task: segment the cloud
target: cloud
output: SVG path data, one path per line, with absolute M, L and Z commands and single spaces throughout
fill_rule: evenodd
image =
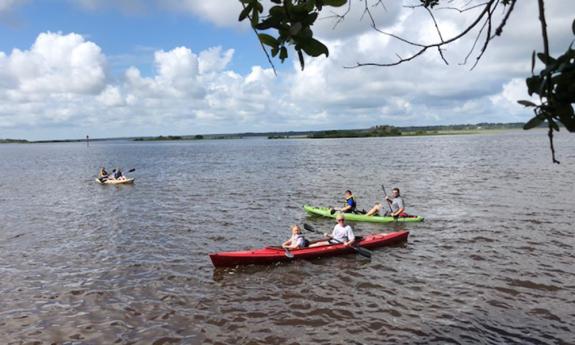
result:
M 412 62 L 391 68 L 369 67 L 346 69 L 358 62 L 394 62 L 397 54 L 406 57 L 416 51 L 414 47 L 369 29 L 364 20 L 341 26 L 338 33 L 322 22 L 315 29 L 330 48 L 330 56 L 306 60 L 306 68 L 302 72 L 297 60 L 289 60 L 276 78 L 269 66 L 252 66 L 246 73 L 234 70 L 237 51 L 220 45 L 199 50 L 189 46 L 171 47 L 140 55 L 137 63 L 123 62 L 121 70 L 108 71 L 109 58 L 97 43 L 77 34 L 41 33 L 29 49 L 0 52 L 0 129 L 17 128 L 49 134 L 51 128 L 67 126 L 89 132 L 92 136 L 182 134 L 220 133 L 227 132 L 343 128 L 359 128 L 382 124 L 401 126 L 463 123 L 527 121 L 533 114 L 515 102 L 519 99 L 528 99 L 523 81 L 530 73 L 530 57 L 533 49 L 541 50 L 536 5 L 530 2 L 518 2 L 503 37 L 496 38 L 476 68 L 470 71 L 473 56 L 467 65 L 460 65 L 473 43 L 473 36 L 444 51 L 450 65 L 445 65 L 435 50 L 431 50 Z M 432 26 L 424 30 L 420 23 L 430 23 L 426 12 L 407 9 L 388 1 L 384 29 L 395 34 L 428 42 L 438 37 Z M 575 3 L 558 5 L 550 1 L 548 8 L 552 45 L 557 52 L 566 49 L 573 37 L 570 30 Z M 224 8 L 219 19 L 217 8 L 200 1 L 180 2 L 179 10 L 201 16 L 207 21 L 227 19 L 228 23 L 236 23 L 237 12 L 233 5 Z M 469 21 L 448 10 L 437 17 L 446 38 L 465 28 Z M 347 20 L 357 19 L 361 12 L 356 10 Z M 154 66 L 150 71 L 138 66 Z M 175 6 L 173 1 L 164 5 Z
M 0 102 L 4 105 L 0 109 L 1 127 L 28 126 L 33 126 L 56 123 L 64 123 L 77 117 L 83 107 L 85 99 L 100 93 L 106 87 L 106 60 L 100 49 L 96 44 L 84 40 L 82 36 L 73 33 L 65 35 L 58 33 L 45 32 L 39 35 L 29 50 L 14 49 L 9 55 L 0 51 Z
M 225 5 L 220 1 L 188 0 L 165 0 L 161 1 L 158 1 L 159 6 L 167 9 L 173 11 L 191 14 L 199 18 L 212 23 L 220 27 L 240 27 L 247 28 L 248 24 L 244 22 L 238 22 L 238 16 L 242 9 L 241 1 L 233 0 L 226 0 Z
M 29 0 L 3 0 L 1 1 L 0 2 L 0 14 L 4 12 L 7 12 L 28 1 Z

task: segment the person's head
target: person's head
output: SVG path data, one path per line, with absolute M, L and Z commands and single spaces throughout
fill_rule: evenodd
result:
M 292 234 L 301 234 L 301 232 L 302 232 L 300 227 L 298 226 L 300 225 L 293 225 L 292 224 L 291 229 Z
M 343 224 L 345 222 L 345 218 L 343 214 L 339 213 L 336 217 L 336 219 L 338 223 L 339 224 Z
M 344 194 L 346 198 L 350 198 L 348 197 L 352 196 L 352 192 L 350 190 L 346 190 Z
M 394 196 L 400 196 L 400 192 L 399 188 L 396 187 L 392 189 L 392 192 Z

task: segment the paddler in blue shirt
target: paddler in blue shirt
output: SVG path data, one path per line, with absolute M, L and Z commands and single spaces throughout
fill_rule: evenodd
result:
M 356 202 L 352 193 L 350 190 L 346 190 L 344 195 L 345 199 L 345 205 L 341 208 L 332 208 L 331 210 L 331 214 L 335 213 L 337 211 L 344 213 L 350 213 L 355 212 L 356 208 Z

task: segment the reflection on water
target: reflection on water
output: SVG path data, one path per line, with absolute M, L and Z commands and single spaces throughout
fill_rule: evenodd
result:
M 574 330 L 575 246 L 572 226 L 575 192 L 569 185 L 575 169 L 575 136 L 558 136 L 562 165 L 551 165 L 544 134 L 513 131 L 490 135 L 334 140 L 242 140 L 169 143 L 93 142 L 89 147 L 79 144 L 0 145 L 0 273 L 0 339 L 7 344 L 381 344 L 475 343 L 482 344 L 570 344 Z M 255 248 L 282 242 L 290 236 L 289 224 L 308 222 L 324 233 L 332 229 L 334 220 L 305 216 L 302 204 L 338 205 L 345 189 L 352 189 L 362 209 L 381 199 L 380 184 L 400 187 L 410 213 L 426 216 L 425 223 L 378 224 L 352 223 L 356 234 L 410 230 L 408 243 L 374 250 L 371 260 L 354 255 L 260 266 L 214 269 L 207 254 L 215 251 Z M 101 186 L 93 181 L 99 166 L 136 168 L 134 186 Z M 402 147 L 388 153 L 384 147 Z

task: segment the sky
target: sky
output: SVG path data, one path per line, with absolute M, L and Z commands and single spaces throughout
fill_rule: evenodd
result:
M 344 21 L 336 26 L 332 15 L 347 8 L 325 10 L 313 28 L 314 34 L 329 47 L 330 57 L 306 58 L 306 67 L 302 72 L 297 60 L 273 61 L 277 71 L 275 75 L 253 32 L 246 23 L 237 21 L 242 4 L 235 0 L 0 0 L 0 138 L 39 140 L 144 136 L 366 128 L 377 125 L 414 126 L 494 122 L 526 122 L 533 114 L 518 104 L 517 100 L 528 99 L 524 79 L 531 74 L 531 52 L 543 50 L 536 1 L 519 1 L 502 35 L 494 40 L 476 67 L 471 70 L 477 51 L 463 64 L 466 56 L 473 44 L 474 35 L 447 47 L 444 53 L 449 65 L 443 62 L 436 51 L 429 51 L 413 61 L 396 67 L 345 68 L 360 62 L 393 62 L 414 52 L 414 48 L 373 30 L 363 12 L 364 2 L 354 1 Z M 438 35 L 429 16 L 423 10 L 409 8 L 418 1 L 384 0 L 372 9 L 378 28 L 413 41 L 425 43 L 437 42 Z M 571 27 L 575 11 L 575 0 L 546 1 L 552 55 L 562 54 L 574 39 Z M 478 11 L 460 12 L 447 9 L 435 12 L 443 37 L 451 37 L 468 25 Z M 470 1 L 454 0 L 449 6 L 463 6 Z

